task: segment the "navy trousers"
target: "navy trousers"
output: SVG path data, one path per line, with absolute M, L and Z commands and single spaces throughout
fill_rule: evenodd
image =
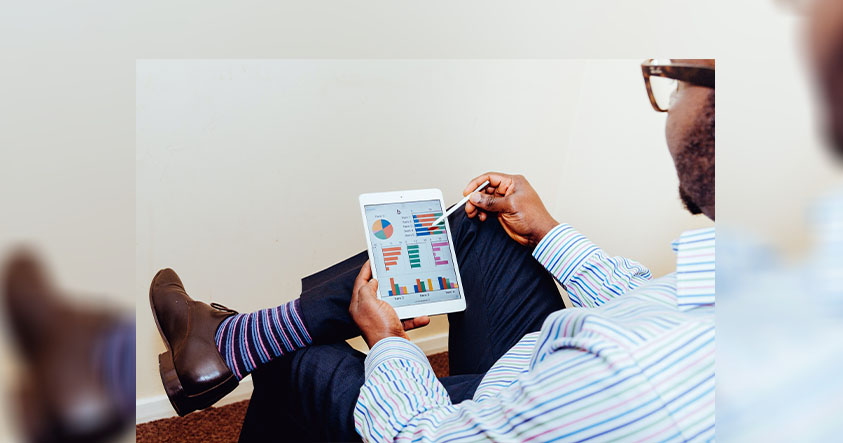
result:
M 359 441 L 353 424 L 353 414 L 360 388 L 364 382 L 364 355 L 350 347 L 344 340 L 361 335 L 348 311 L 354 279 L 368 257 L 365 251 L 302 280 L 301 309 L 304 322 L 313 339 L 313 345 L 263 366 L 252 373 L 254 390 L 240 436 L 241 441 Z M 519 245 L 508 237 L 496 219 L 490 217 L 486 222 L 468 218 L 463 211 L 458 211 L 449 218 L 466 300 L 466 311 L 449 314 L 449 376 L 440 378 L 454 404 L 471 399 L 486 370 L 527 333 L 539 330 L 548 315 L 565 307 L 553 278 L 531 255 L 532 249 Z

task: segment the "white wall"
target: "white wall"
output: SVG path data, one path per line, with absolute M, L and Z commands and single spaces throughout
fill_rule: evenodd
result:
M 191 296 L 247 311 L 276 305 L 297 297 L 302 277 L 366 248 L 355 197 L 362 192 L 430 187 L 441 187 L 448 201 L 456 201 L 465 183 L 487 169 L 522 173 L 530 179 L 557 218 L 572 223 L 612 252 L 636 258 L 661 275 L 674 267 L 669 242 L 682 230 L 709 224 L 684 212 L 677 197 L 675 174 L 663 140 L 664 117 L 649 108 L 637 60 L 611 61 L 407 61 L 339 60 L 220 61 L 150 61 L 137 62 L 137 313 L 138 346 L 137 397 L 161 394 L 155 355 L 164 350 L 147 305 L 148 282 L 160 267 L 173 267 L 183 279 Z M 445 318 L 414 335 L 419 338 L 447 330 Z
M 135 164 L 135 60 L 139 58 L 300 57 L 508 58 L 641 57 L 680 54 L 718 58 L 718 214 L 721 222 L 753 229 L 787 247 L 798 248 L 805 238 L 800 232 L 804 206 L 834 180 L 815 136 L 798 19 L 779 1 L 739 2 L 724 0 L 701 2 L 654 1 L 644 5 L 630 1 L 560 2 L 432 1 L 417 3 L 376 0 L 365 7 L 353 2 L 269 2 L 181 4 L 153 1 L 129 4 L 113 2 L 17 2 L 0 13 L 0 46 L 4 53 L 0 78 L 0 131 L 2 216 L 0 238 L 3 250 L 25 238 L 42 247 L 62 286 L 85 293 L 139 301 L 139 396 L 158 391 L 150 362 L 159 346 L 149 327 L 146 288 L 151 271 L 134 272 Z M 0 343 L 0 371 L 4 394 L 12 387 L 10 352 L 4 336 Z M 0 440 L 11 428 L 7 423 L 7 394 L 0 398 Z M 635 105 L 637 114 L 625 115 L 660 125 L 662 118 Z M 593 230 L 576 219 L 578 227 L 601 242 L 614 234 L 608 230 Z M 587 211 L 566 212 L 567 218 L 597 214 L 600 205 L 590 205 Z M 651 155 L 664 146 L 654 133 Z M 594 142 L 613 135 L 603 131 L 592 135 Z M 628 253 L 623 245 L 606 245 L 613 251 Z M 592 90 L 616 87 L 610 83 L 592 86 Z M 132 274 L 144 274 L 135 284 Z

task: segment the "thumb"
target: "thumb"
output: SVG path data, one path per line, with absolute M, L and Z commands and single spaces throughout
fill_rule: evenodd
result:
M 427 316 L 418 317 L 409 319 L 402 320 L 402 324 L 405 331 L 413 329 L 422 327 L 428 325 L 430 322 L 430 318 Z
M 488 194 L 476 192 L 471 195 L 470 200 L 472 204 L 483 210 L 491 212 L 505 212 L 508 207 L 508 202 L 507 197 L 499 196 L 492 194 Z
M 378 282 L 376 279 L 372 279 L 364 285 L 359 292 L 360 292 L 360 297 L 364 300 L 370 298 L 377 298 Z

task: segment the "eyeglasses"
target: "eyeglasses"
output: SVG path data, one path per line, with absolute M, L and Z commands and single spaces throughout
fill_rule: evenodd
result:
M 641 68 L 650 102 L 655 110 L 659 112 L 667 112 L 672 104 L 672 98 L 679 87 L 680 81 L 706 87 L 715 88 L 715 69 L 711 67 L 682 63 L 674 63 L 667 59 L 650 59 L 642 63 Z

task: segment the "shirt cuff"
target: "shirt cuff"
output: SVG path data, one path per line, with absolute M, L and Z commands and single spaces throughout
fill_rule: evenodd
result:
M 372 371 L 381 364 L 392 359 L 399 359 L 415 361 L 431 369 L 429 361 L 423 351 L 417 346 L 406 339 L 399 337 L 388 337 L 379 341 L 371 348 L 369 353 L 365 360 L 365 377 L 368 379 Z
M 550 230 L 535 248 L 532 254 L 560 283 L 565 284 L 567 279 L 574 275 L 574 271 L 580 267 L 591 254 L 599 252 L 599 248 L 584 236 L 575 230 L 569 225 L 563 223 Z

